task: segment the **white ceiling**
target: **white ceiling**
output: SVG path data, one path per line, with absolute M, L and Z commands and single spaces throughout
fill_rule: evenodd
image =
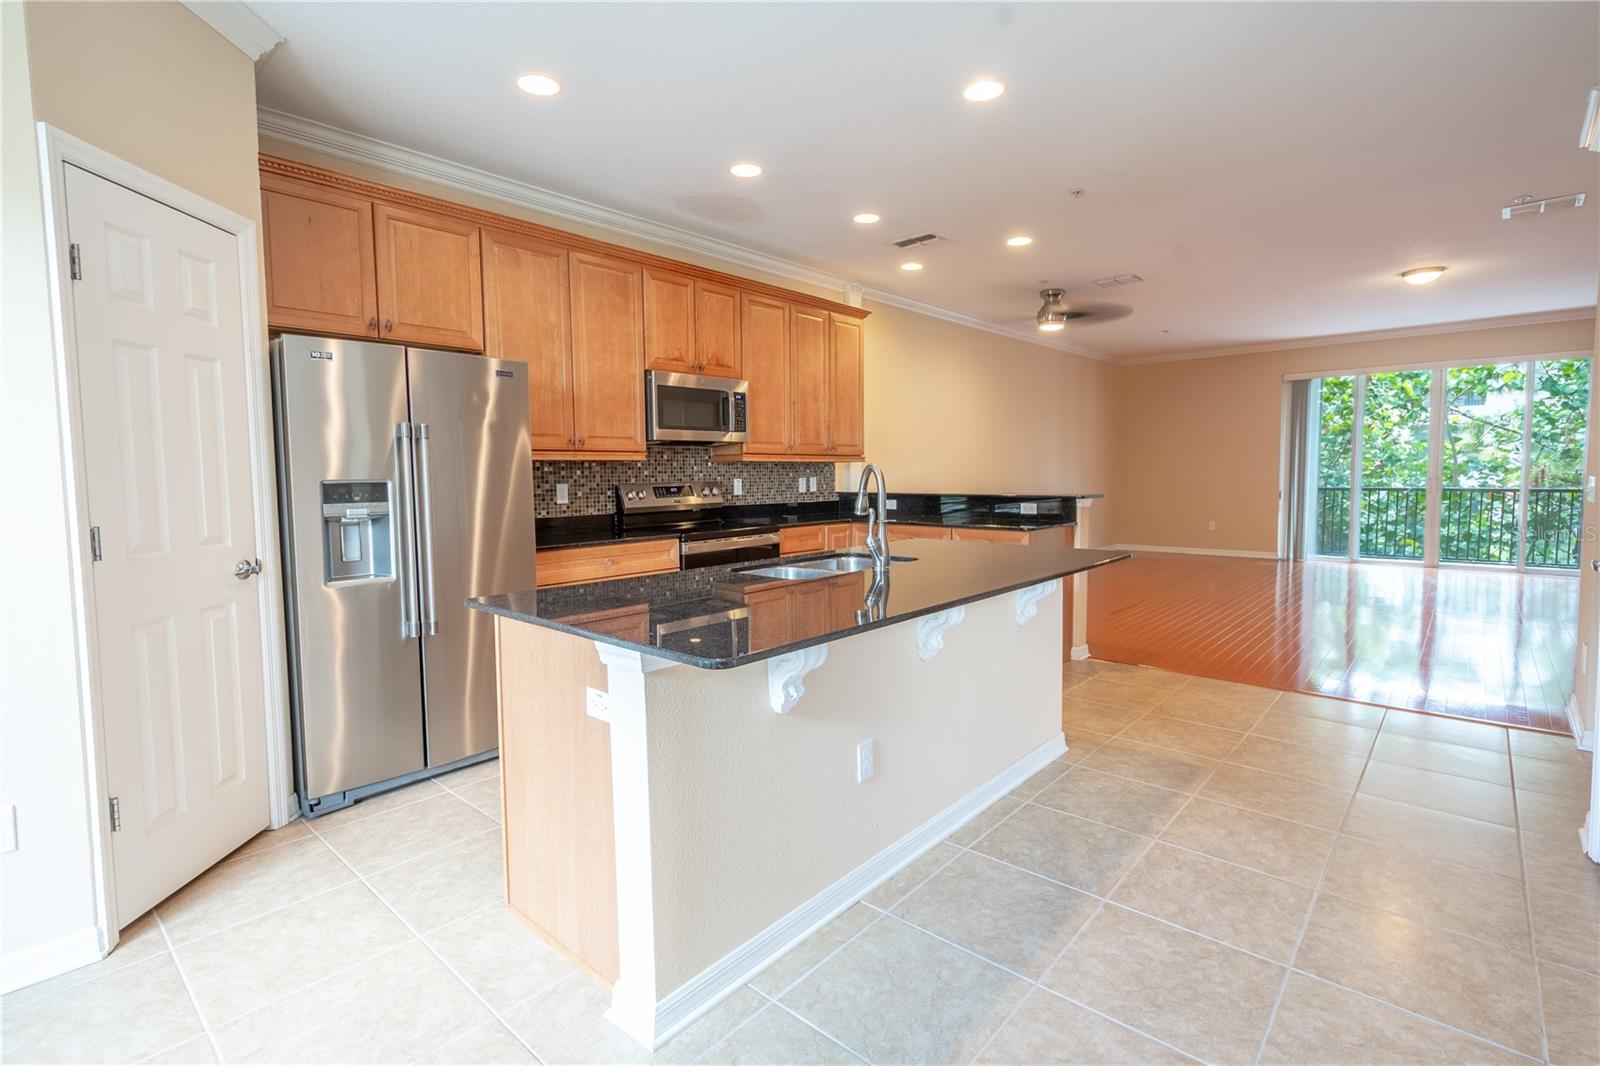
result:
M 1123 304 L 1127 316 L 1067 330 L 1066 343 L 1119 359 L 1593 306 L 1596 296 L 1599 155 L 1576 148 L 1585 92 L 1600 79 L 1600 5 L 1590 3 L 1160 4 L 492 4 L 256 2 L 253 6 L 285 40 L 259 67 L 259 104 L 710 237 L 997 325 L 1031 331 L 1040 280 L 1068 288 L 1068 304 Z M 1592 201 L 1584 209 L 1501 222 L 1498 208 L 1516 196 L 1582 192 Z M 928 269 L 908 276 L 890 240 L 930 230 L 950 239 L 917 254 Z M 1007 94 L 988 106 L 965 103 L 958 90 L 980 74 L 1004 80 Z M 524 96 L 513 80 L 528 70 L 556 75 L 566 92 L 550 100 Z M 1451 270 L 1427 288 L 1401 284 L 1399 270 L 1437 262 Z M 765 176 L 741 182 L 726 171 L 741 158 L 762 163 Z M 1143 284 L 1100 290 L 1092 279 L 1133 272 Z M 1002 239 L 1019 230 L 1037 238 L 1031 249 L 1009 250 Z M 850 222 L 863 209 L 884 216 L 874 228 Z

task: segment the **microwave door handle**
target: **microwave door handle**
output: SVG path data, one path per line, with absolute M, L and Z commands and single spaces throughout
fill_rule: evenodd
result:
M 731 393 L 724 391 L 721 395 L 721 426 L 724 433 L 732 432 L 733 417 L 732 412 L 732 398 Z

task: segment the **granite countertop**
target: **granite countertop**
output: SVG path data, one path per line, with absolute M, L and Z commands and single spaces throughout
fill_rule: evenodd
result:
M 535 545 L 540 549 L 578 547 L 637 540 L 677 539 L 679 532 L 647 528 L 620 532 L 610 515 L 539 519 Z M 886 514 L 890 524 L 1031 531 L 1075 524 L 1075 515 L 1058 513 L 1026 514 L 975 509 L 939 513 L 933 510 L 900 512 L 898 508 Z M 853 513 L 853 505 L 840 504 L 837 508 L 817 504 L 799 505 L 792 509 L 766 508 L 756 513 L 727 515 L 721 532 L 729 536 L 802 526 L 866 521 Z
M 786 581 L 750 574 L 752 568 L 801 564 L 811 556 L 682 571 L 535 591 L 520 591 L 468 600 L 474 609 L 706 669 L 731 668 L 914 618 L 1128 558 L 1127 552 L 995 544 L 984 542 L 926 540 L 900 543 L 879 597 L 869 603 L 874 576 L 871 569 L 802 581 Z

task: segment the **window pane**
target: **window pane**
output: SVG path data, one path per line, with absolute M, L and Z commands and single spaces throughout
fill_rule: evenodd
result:
M 1316 554 L 1344 557 L 1348 555 L 1352 440 L 1354 413 L 1354 377 L 1333 377 L 1312 381 L 1311 393 L 1316 449 L 1313 489 L 1314 534 L 1312 551 Z
M 1535 364 L 1529 464 L 1529 504 L 1526 565 L 1576 569 L 1579 563 L 1588 401 L 1592 365 L 1588 359 L 1546 360 Z
M 1362 486 L 1360 522 L 1360 554 L 1369 558 L 1422 559 L 1424 551 L 1424 529 L 1426 518 L 1431 371 L 1422 370 L 1371 374 L 1366 384 L 1361 443 Z
M 1525 363 L 1453 367 L 1445 372 L 1446 419 L 1443 428 L 1441 466 L 1443 488 L 1440 503 L 1440 559 L 1447 561 L 1516 564 L 1521 485 L 1526 376 Z

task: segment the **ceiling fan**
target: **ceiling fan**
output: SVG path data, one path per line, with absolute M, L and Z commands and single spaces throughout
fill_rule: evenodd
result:
M 1069 308 L 1065 302 L 1066 289 L 1046 287 L 1040 290 L 1039 294 L 1043 302 L 1035 317 L 1038 329 L 1043 332 L 1058 332 L 1064 330 L 1068 322 L 1080 325 L 1090 325 L 1121 318 L 1131 314 L 1132 308 L 1126 305 L 1104 303 L 1100 304 L 1076 304 Z

